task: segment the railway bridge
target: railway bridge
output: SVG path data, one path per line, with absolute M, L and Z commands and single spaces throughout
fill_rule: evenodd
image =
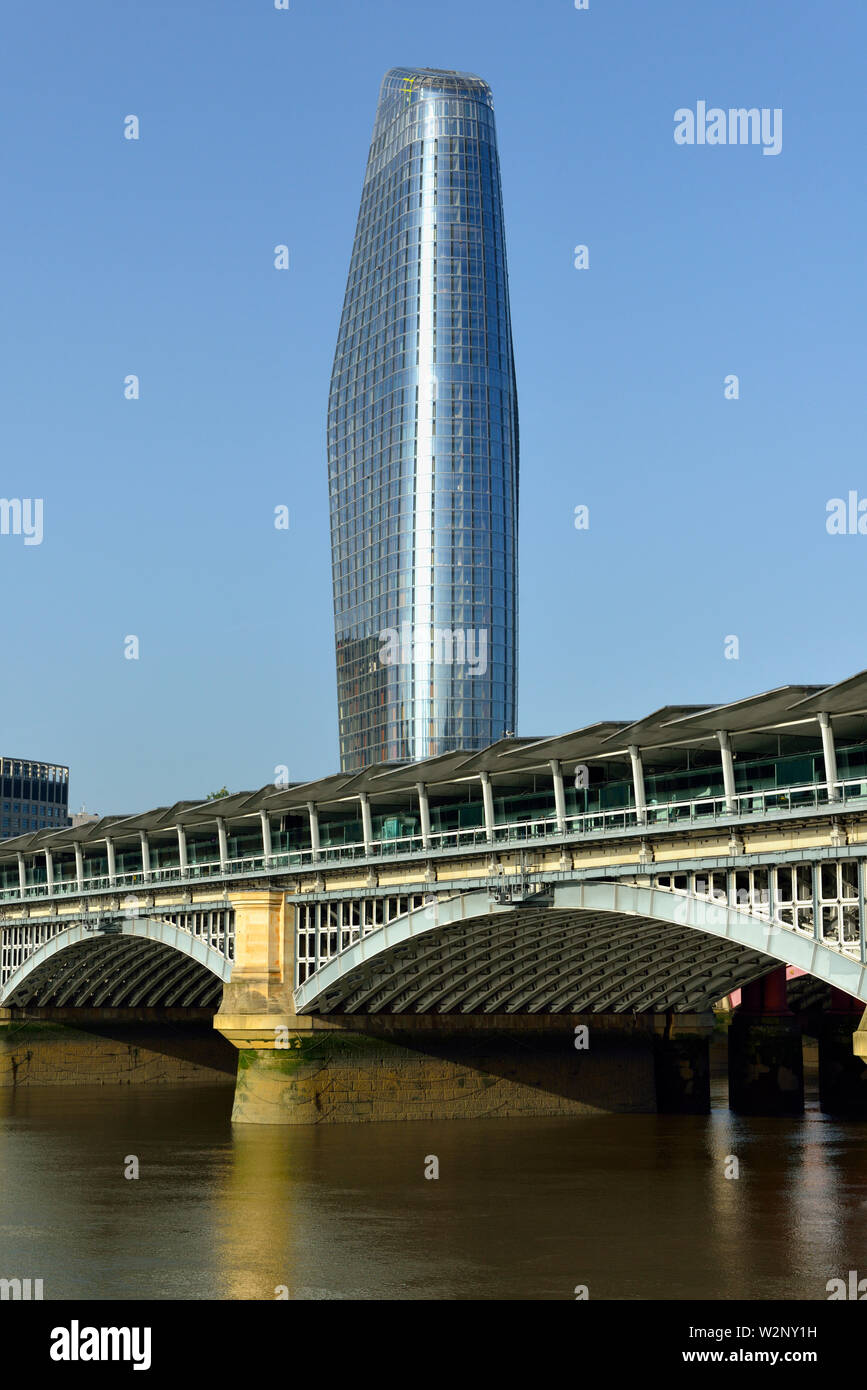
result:
M 629 1110 L 702 1111 L 709 1105 L 708 1039 L 728 1021 L 730 1100 L 736 1109 L 769 1114 L 802 1106 L 801 1018 L 788 1007 L 784 967 L 793 965 L 816 981 L 824 1006 L 818 1026 L 822 1104 L 835 1112 L 865 1113 L 867 1078 L 858 1023 L 867 1003 L 867 673 L 830 687 L 790 686 L 720 707 L 669 706 L 637 721 L 600 723 L 553 739 L 507 738 L 478 754 L 461 749 L 432 759 L 173 806 L 0 842 L 0 1003 L 8 1018 L 210 1014 L 240 1052 L 234 1116 L 238 1121 L 284 1123 Z M 733 1016 L 720 1015 L 718 1004 L 739 989 L 742 1003 Z

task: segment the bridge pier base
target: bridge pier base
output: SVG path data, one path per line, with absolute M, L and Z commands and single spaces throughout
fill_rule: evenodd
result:
M 804 1107 L 804 1086 L 801 1030 L 799 1022 L 788 1010 L 786 1000 L 786 972 L 783 966 L 743 989 L 741 1005 L 735 1012 L 729 1029 L 728 1050 L 729 1107 L 738 1114 L 761 1116 L 802 1114 Z
M 240 1052 L 233 1121 L 289 1125 L 497 1117 L 574 1116 L 601 1113 L 703 1112 L 710 1108 L 707 1084 L 707 1037 L 702 1035 L 703 1019 L 688 1019 L 691 1030 L 671 1040 L 662 1037 L 667 1021 L 662 1016 L 585 1015 L 511 1016 L 442 1014 L 429 1016 L 371 1015 L 294 1017 L 285 1019 L 285 1032 L 276 1046 L 250 1046 Z M 587 1029 L 587 1048 L 576 1049 L 576 1029 Z
M 560 1019 L 556 1028 L 505 1027 L 503 1019 L 479 1020 L 480 1028 L 461 1016 L 294 1019 L 287 1028 L 286 1049 L 253 1049 L 241 1051 L 233 1119 L 237 1122 L 301 1125 L 307 1124 L 580 1114 L 609 1110 L 641 1111 L 654 1108 L 653 1058 L 646 1038 L 601 1037 L 587 1053 L 576 1054 L 570 1018 Z
M 857 1037 L 863 1009 L 862 1003 L 832 986 L 830 1008 L 821 1017 L 818 1036 L 820 1109 L 826 1113 L 862 1117 L 867 1115 L 867 1060 L 857 1052 Z

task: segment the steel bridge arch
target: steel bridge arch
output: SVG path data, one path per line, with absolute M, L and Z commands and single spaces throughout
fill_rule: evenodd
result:
M 776 963 L 796 966 L 867 1004 L 867 968 L 861 961 L 755 912 L 679 891 L 608 880 L 544 885 L 536 903 L 530 897 L 517 905 L 493 901 L 489 890 L 476 890 L 414 909 L 348 946 L 314 972 L 293 993 L 298 1014 L 337 1012 L 484 1012 L 510 1013 L 696 1011 L 707 1009 L 724 994 L 762 976 Z
M 150 997 L 147 1003 L 175 1004 L 180 996 L 195 996 L 194 1003 L 208 1003 L 231 977 L 233 962 L 206 942 L 165 919 L 149 915 L 125 916 L 119 930 L 99 930 L 77 923 L 57 933 L 34 950 L 8 978 L 0 991 L 0 1005 L 48 1003 L 78 1007 L 84 990 L 98 1007 L 140 1003 L 157 989 L 158 998 Z M 102 974 L 94 981 L 94 971 Z

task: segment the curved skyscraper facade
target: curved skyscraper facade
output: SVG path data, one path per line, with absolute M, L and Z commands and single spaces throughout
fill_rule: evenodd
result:
M 516 728 L 518 423 L 500 178 L 491 90 L 474 74 L 396 67 L 383 79 L 368 160 L 332 374 L 327 428 L 341 766 L 347 772 L 382 761 L 417 760 L 461 748 L 481 749 Z

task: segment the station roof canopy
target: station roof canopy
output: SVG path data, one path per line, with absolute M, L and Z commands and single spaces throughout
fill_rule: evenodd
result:
M 790 724 L 795 724 L 811 716 L 792 712 L 792 706 L 804 698 L 823 688 L 819 686 L 787 685 L 767 692 L 722 705 L 712 706 L 675 718 L 669 726 L 675 736 L 688 737 L 693 733 L 709 732 L 715 735 L 717 731 L 732 733 L 747 731 L 758 731 L 772 727 L 778 731 Z
M 769 739 L 816 741 L 819 713 L 830 715 L 836 737 L 867 742 L 867 670 L 832 685 L 788 685 L 720 705 L 666 705 L 636 721 L 599 721 L 558 736 L 538 738 L 506 736 L 483 750 L 458 749 L 414 763 L 396 762 L 372 765 L 356 773 L 336 773 L 305 783 L 273 785 L 204 801 L 186 800 L 133 815 L 112 815 L 77 826 L 36 830 L 0 842 L 0 858 L 7 860 L 21 854 L 136 836 L 142 831 L 168 832 L 179 826 L 213 825 L 218 816 L 237 823 L 267 813 L 301 812 L 310 803 L 333 807 L 365 793 L 382 802 L 391 797 L 399 798 L 422 783 L 443 795 L 487 771 L 502 781 L 511 778 L 517 788 L 556 759 L 565 764 L 596 760 L 618 761 L 626 757 L 631 744 L 652 753 L 651 762 L 663 765 L 677 757 L 677 748 L 710 750 L 717 745 L 717 731 L 729 732 L 739 753 L 767 748 Z
M 500 761 L 503 757 L 519 750 L 536 747 L 540 741 L 538 738 L 521 738 L 510 736 L 498 741 L 485 749 L 466 755 L 466 759 L 459 771 L 459 776 L 473 776 L 482 771 L 504 771 Z
M 458 769 L 475 755 L 471 750 L 460 749 L 409 764 L 403 764 L 380 772 L 372 781 L 371 790 L 375 792 L 395 792 L 412 788 L 419 783 L 440 783 L 450 781 Z
M 262 801 L 262 808 L 274 812 L 305 808 L 310 801 L 318 805 L 333 804 L 365 792 L 370 793 L 376 780 L 390 768 L 405 769 L 407 764 L 384 763 L 368 767 L 357 773 L 333 774 L 309 783 L 300 783 L 276 791 Z
M 180 803 L 183 809 L 174 817 L 174 823 L 193 825 L 199 822 L 213 823 L 214 817 L 234 818 L 245 815 L 255 808 L 254 803 L 261 798 L 262 792 L 243 791 L 226 796 L 213 798 L 201 803 Z
M 808 694 L 793 706 L 792 713 L 795 718 L 800 714 L 807 716 L 825 712 L 830 715 L 867 712 L 867 671 L 863 671 L 837 684 L 818 689 L 818 693 Z
M 630 746 L 651 747 L 661 744 L 676 742 L 677 738 L 667 733 L 667 727 L 676 719 L 705 710 L 708 706 L 686 705 L 672 705 L 663 707 L 639 720 L 624 726 L 604 739 L 604 751 L 612 753 L 616 750 L 627 751 Z
M 308 801 L 325 802 L 336 800 L 340 791 L 358 779 L 359 774 L 338 773 L 328 775 L 309 783 L 296 783 L 283 788 L 262 788 L 263 801 L 262 808 L 276 812 L 305 808 Z
M 626 726 L 625 721 L 602 721 L 584 727 L 567 734 L 546 738 L 506 750 L 499 757 L 497 770 L 507 772 L 513 770 L 545 767 L 552 760 L 568 761 L 579 760 L 601 752 L 605 739 Z

